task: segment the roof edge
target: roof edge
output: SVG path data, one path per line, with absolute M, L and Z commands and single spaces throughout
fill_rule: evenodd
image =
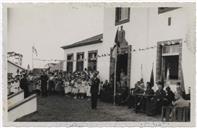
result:
M 68 49 L 78 47 L 89 45 L 100 43 L 104 42 L 102 41 L 103 37 L 103 33 L 101 34 L 99 34 L 95 36 L 82 40 L 75 43 L 68 45 L 60 47 L 65 50 L 66 49 Z M 94 38 L 97 37 L 96 39 L 90 40 L 87 39 L 91 39 Z M 88 41 L 84 42 L 83 41 L 85 40 L 89 40 Z M 77 43 L 80 42 L 82 43 Z M 98 37 L 99 35 L 99 39 Z

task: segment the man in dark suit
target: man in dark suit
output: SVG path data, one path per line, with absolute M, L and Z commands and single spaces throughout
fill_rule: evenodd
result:
M 92 109 L 96 109 L 97 107 L 97 100 L 98 96 L 99 86 L 100 81 L 98 77 L 97 78 L 98 73 L 95 73 L 92 79 L 91 90 L 90 89 L 91 95 L 91 105 Z
M 25 73 L 24 72 L 23 77 L 20 81 L 20 86 L 22 90 L 23 88 L 24 94 L 24 98 L 27 98 L 29 95 L 29 88 L 28 90 L 29 83 L 27 79 L 27 74 Z
M 47 86 L 48 78 L 47 74 L 43 71 L 43 73 L 40 78 L 41 82 L 41 92 L 42 96 L 47 96 Z

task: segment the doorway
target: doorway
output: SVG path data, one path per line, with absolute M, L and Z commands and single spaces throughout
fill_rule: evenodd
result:
M 116 63 L 117 64 L 116 67 L 116 84 L 118 89 L 120 86 L 121 85 L 117 83 L 120 83 L 121 74 L 123 74 L 124 73 L 126 81 L 125 85 L 129 88 L 130 88 L 130 81 L 131 59 L 131 52 L 132 46 L 130 45 L 127 46 L 125 46 L 120 48 L 118 53 L 117 56 L 117 61 L 116 61 L 115 60 L 112 56 L 112 47 L 111 49 L 110 64 L 110 68 L 109 79 L 112 85 L 114 86 L 114 81 L 115 65 L 115 61 Z
M 120 78 L 125 76 L 126 78 L 128 74 L 127 73 L 128 68 L 127 70 L 128 62 L 128 53 L 124 54 L 119 54 L 117 57 L 117 65 L 116 76 L 118 87 L 116 88 L 119 88 L 125 85 L 121 85 L 122 78 Z M 127 86 L 127 81 L 125 83 Z

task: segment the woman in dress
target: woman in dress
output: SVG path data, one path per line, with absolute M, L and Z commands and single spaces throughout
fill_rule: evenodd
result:
M 90 90 L 91 86 L 91 79 L 89 79 L 88 81 L 87 79 L 86 90 L 86 94 L 89 99 L 91 96 Z
M 83 80 L 81 82 L 80 91 L 79 89 L 80 97 L 80 98 L 84 99 L 86 95 L 86 93 L 85 88 L 87 83 L 86 82 L 84 77 Z
M 78 88 L 78 81 L 76 79 L 74 82 L 74 85 L 72 89 L 73 95 L 75 100 L 76 98 L 77 100 Z
M 66 79 L 65 78 L 64 85 L 64 90 L 66 96 L 69 92 L 69 81 Z

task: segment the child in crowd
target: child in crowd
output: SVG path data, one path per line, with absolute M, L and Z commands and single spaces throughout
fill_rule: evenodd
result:
M 74 84 L 72 91 L 73 93 L 74 99 L 77 99 L 78 91 L 78 83 L 77 79 L 75 79 Z
M 65 95 L 68 95 L 70 90 L 69 91 L 70 88 L 68 79 L 65 79 L 64 83 L 64 87 Z
M 87 84 L 85 80 L 85 78 L 83 78 L 83 80 L 81 82 L 80 89 L 79 87 L 79 92 L 80 98 L 84 99 L 86 95 L 85 90 L 86 84 Z
M 90 78 L 87 82 L 86 87 L 86 95 L 89 99 L 91 95 L 90 90 L 91 86 L 91 83 Z

